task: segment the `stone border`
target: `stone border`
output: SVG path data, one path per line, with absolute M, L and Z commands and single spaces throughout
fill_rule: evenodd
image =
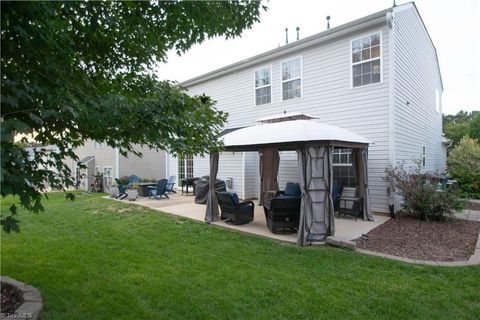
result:
M 22 304 L 18 307 L 14 313 L 9 316 L 5 314 L 1 314 L 1 319 L 31 319 L 36 320 L 40 319 L 40 317 L 43 307 L 43 301 L 39 290 L 29 285 L 6 276 L 0 276 L 0 281 L 3 287 L 5 285 L 13 287 L 19 297 L 22 301 Z
M 413 264 L 436 266 L 455 267 L 478 265 L 480 265 L 480 233 L 477 241 L 475 250 L 473 255 L 466 261 L 439 261 L 419 260 L 401 257 L 374 251 L 367 250 L 356 248 L 356 243 L 352 241 L 341 240 L 337 238 L 333 237 L 327 237 L 326 243 L 333 246 L 345 248 L 349 249 L 354 250 L 360 253 L 365 254 L 381 257 Z

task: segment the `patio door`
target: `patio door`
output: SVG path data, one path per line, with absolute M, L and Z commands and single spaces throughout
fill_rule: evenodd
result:
M 193 178 L 193 157 L 192 155 L 188 155 L 183 157 L 179 157 L 178 162 L 178 172 L 179 180 L 189 178 Z

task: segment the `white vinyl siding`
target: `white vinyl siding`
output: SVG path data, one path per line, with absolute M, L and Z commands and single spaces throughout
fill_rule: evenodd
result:
M 267 104 L 271 103 L 272 93 L 272 67 L 264 67 L 254 72 L 255 94 L 255 105 L 259 106 L 260 105 Z
M 281 63 L 282 87 L 282 100 L 288 100 L 302 97 L 302 64 L 301 57 L 297 57 L 292 59 L 285 61 Z
M 442 114 L 437 112 L 436 89 L 441 96 L 441 88 L 440 71 L 436 62 L 435 50 L 413 5 L 409 4 L 396 8 L 393 23 L 395 41 L 394 42 L 395 79 L 394 88 L 394 110 L 395 164 L 403 163 L 407 166 L 416 167 L 415 159 L 422 161 L 422 151 L 424 145 L 426 155 L 424 171 L 438 171 L 442 172 L 445 168 L 445 161 L 442 143 Z

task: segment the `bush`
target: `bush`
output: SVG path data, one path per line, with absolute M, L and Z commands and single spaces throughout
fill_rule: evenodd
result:
M 454 214 L 455 210 L 460 209 L 463 203 L 453 188 L 442 191 L 438 191 L 436 185 L 432 185 L 428 177 L 422 174 L 419 165 L 414 169 L 408 170 L 402 165 L 394 168 L 387 168 L 386 171 L 387 176 L 386 180 L 391 184 L 390 188 L 397 192 L 402 196 L 404 201 L 403 206 L 405 214 L 424 220 L 444 220 Z
M 449 175 L 452 179 L 456 179 L 462 194 L 466 197 L 480 199 L 480 145 L 477 140 L 470 138 L 467 136 L 461 139 L 459 144 L 451 151 L 447 160 L 447 166 Z

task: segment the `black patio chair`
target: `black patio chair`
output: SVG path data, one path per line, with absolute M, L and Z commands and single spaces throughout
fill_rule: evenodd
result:
M 216 192 L 216 193 L 221 210 L 221 219 L 227 220 L 227 223 L 231 223 L 235 225 L 240 225 L 248 223 L 253 221 L 254 215 L 254 204 L 252 201 L 248 201 L 240 202 L 238 198 L 237 194 L 228 192 Z
M 160 179 L 157 184 L 157 186 L 149 186 L 149 198 L 161 199 L 163 197 L 161 196 L 165 196 L 168 200 L 169 198 L 167 194 L 167 190 L 166 188 L 168 181 L 167 179 Z
M 279 231 L 289 231 L 296 232 L 299 226 L 301 199 L 301 193 L 299 184 L 288 182 L 284 191 L 278 191 L 268 204 L 264 204 L 264 210 L 267 223 L 267 226 L 272 233 L 276 233 Z

